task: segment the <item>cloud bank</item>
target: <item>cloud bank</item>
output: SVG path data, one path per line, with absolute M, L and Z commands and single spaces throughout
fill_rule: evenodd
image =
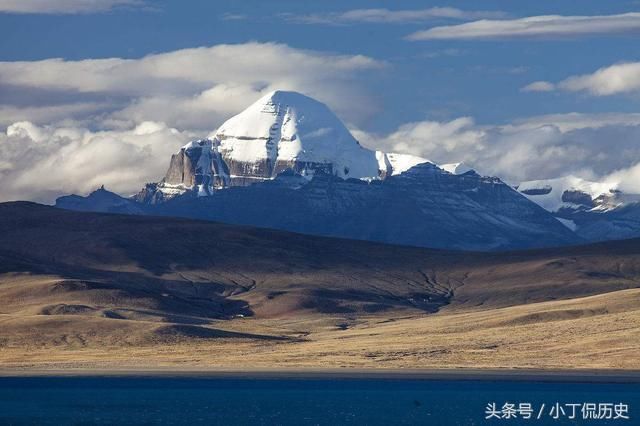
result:
M 433 7 L 433 8 L 413 10 L 391 10 L 382 8 L 362 9 L 357 9 L 341 12 L 301 15 L 289 13 L 282 13 L 278 16 L 292 22 L 311 24 L 340 25 L 360 23 L 395 24 L 417 23 L 439 19 L 470 20 L 476 19 L 505 17 L 506 13 L 499 11 L 467 11 L 450 7 Z
M 594 96 L 606 96 L 631 93 L 640 92 L 640 62 L 626 62 L 601 68 L 593 73 L 573 76 L 557 83 L 553 83 L 545 81 L 540 81 L 529 84 L 522 89 L 524 91 L 548 91 L 561 90 L 575 92 L 585 92 Z
M 141 0 L 0 0 L 0 13 L 31 14 L 70 14 L 93 13 L 105 12 L 120 7 L 141 7 L 146 4 Z
M 497 20 L 485 19 L 457 25 L 439 26 L 410 34 L 407 39 L 413 41 L 436 40 L 468 40 L 501 39 L 544 38 L 552 38 L 556 39 L 595 35 L 630 33 L 634 33 L 640 30 L 640 13 L 626 13 L 625 14 L 594 16 L 563 16 L 555 15 L 535 16 L 517 19 L 511 19 Z
M 447 121 L 422 121 L 403 124 L 389 134 L 379 135 L 353 130 L 354 135 L 366 147 L 392 152 L 408 153 L 428 158 L 440 164 L 463 162 L 486 175 L 497 175 L 513 185 L 523 181 L 575 175 L 583 178 L 616 182 L 624 190 L 640 194 L 640 114 L 579 114 L 575 113 L 534 117 L 504 125 L 479 125 L 470 116 Z M 123 194 L 132 194 L 141 188 L 144 183 L 158 180 L 165 173 L 170 157 L 184 142 L 203 135 L 173 128 L 164 123 L 147 121 L 128 128 L 116 130 L 92 130 L 76 125 L 38 125 L 28 122 L 13 123 L 0 138 L 0 200 L 28 199 L 43 202 L 51 202 L 58 196 L 70 193 L 85 194 L 104 184 L 107 188 Z M 609 141 L 610 149 L 603 150 L 603 141 Z
M 470 116 L 443 122 L 423 121 L 404 124 L 388 135 L 374 135 L 359 131 L 353 132 L 364 145 L 388 151 L 404 152 L 424 157 L 440 164 L 463 162 L 477 170 L 482 174 L 498 176 L 512 184 L 530 180 L 554 178 L 573 174 L 588 179 L 601 179 L 610 180 L 614 173 L 619 177 L 630 176 L 633 171 L 640 169 L 640 114 L 580 114 L 574 113 L 534 117 L 503 125 L 478 125 Z M 626 182 L 626 188 L 640 194 L 640 178 Z M 603 149 L 603 141 L 610 141 L 609 149 Z
M 86 128 L 39 126 L 29 122 L 18 122 L 9 126 L 4 134 L 0 132 L 0 179 L 3 183 L 0 189 L 0 200 L 30 200 L 49 203 L 62 194 L 76 193 L 85 194 L 104 184 L 108 188 L 122 194 L 131 194 L 140 189 L 142 183 L 155 181 L 165 173 L 170 155 L 194 135 L 167 127 L 164 123 L 144 122 L 131 129 L 119 131 L 91 131 Z
M 37 61 L 15 62 L 0 62 L 0 92 L 17 93 L 15 102 L 1 104 L 0 125 L 8 125 L 15 121 L 28 120 L 40 124 L 48 124 L 53 119 L 85 120 L 90 116 L 121 127 L 128 127 L 145 120 L 162 121 L 173 127 L 212 131 L 224 120 L 272 89 L 297 90 L 324 101 L 348 120 L 357 121 L 375 112 L 375 102 L 358 83 L 357 79 L 363 72 L 386 68 L 386 63 L 361 55 L 341 55 L 297 49 L 278 43 L 247 43 L 187 49 L 151 55 L 138 59 L 111 58 L 70 61 L 58 58 Z

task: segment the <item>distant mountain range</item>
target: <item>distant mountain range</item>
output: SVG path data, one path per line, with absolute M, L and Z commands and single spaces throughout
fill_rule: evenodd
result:
M 547 184 L 525 183 L 514 189 L 497 178 L 481 176 L 464 164 L 437 165 L 427 159 L 409 155 L 368 150 L 360 145 L 338 118 L 322 103 L 295 92 L 276 91 L 265 96 L 225 123 L 207 138 L 190 142 L 171 157 L 167 174 L 159 182 L 147 184 L 141 191 L 130 198 L 121 197 L 102 188 L 86 197 L 74 195 L 58 198 L 56 207 L 74 210 L 152 215 L 177 216 L 280 229 L 316 235 L 340 237 L 425 247 L 486 251 L 577 244 L 602 234 L 603 225 L 589 218 L 589 209 L 572 209 L 569 214 L 558 206 L 590 203 L 582 193 L 553 182 L 555 189 L 547 190 Z M 620 227 L 621 219 L 613 222 L 606 216 L 607 227 Z
M 575 235 L 543 209 L 526 199 L 498 179 L 482 177 L 473 172 L 457 175 L 450 174 L 429 163 L 413 167 L 407 172 L 378 181 L 368 182 L 356 179 L 345 180 L 329 174 L 317 173 L 311 181 L 293 173 L 283 173 L 275 179 L 243 187 L 233 187 L 217 191 L 209 197 L 200 197 L 194 192 L 186 193 L 161 203 L 141 203 L 132 199 L 125 199 L 102 189 L 84 198 L 73 196 L 60 198 L 56 206 L 74 210 L 177 216 L 280 229 L 315 235 L 331 236 L 426 247 L 474 250 L 490 250 L 571 244 L 580 241 Z
M 629 194 L 617 189 L 617 185 L 604 182 L 592 182 L 573 176 L 569 176 L 561 178 L 524 182 L 517 187 L 518 191 L 534 202 L 540 205 L 573 230 L 581 237 L 589 241 L 600 241 L 617 239 L 634 238 L 640 236 L 640 194 Z

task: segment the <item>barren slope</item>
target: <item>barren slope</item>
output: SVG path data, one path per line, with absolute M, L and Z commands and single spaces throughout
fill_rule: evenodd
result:
M 307 236 L 277 231 L 179 219 L 70 212 L 29 203 L 0 204 L 0 361 L 5 365 L 52 362 L 56 365 L 135 365 L 146 361 L 149 365 L 234 366 L 375 366 L 379 367 L 474 366 L 608 367 L 637 368 L 640 306 L 640 242 L 632 240 L 561 249 L 493 254 L 449 252 Z

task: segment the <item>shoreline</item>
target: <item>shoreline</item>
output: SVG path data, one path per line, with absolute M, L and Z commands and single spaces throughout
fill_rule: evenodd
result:
M 124 369 L 10 369 L 0 368 L 0 379 L 15 378 L 79 378 L 100 377 L 123 378 L 174 378 L 197 379 L 292 380 L 380 380 L 455 381 L 498 381 L 511 382 L 515 381 L 540 382 L 607 383 L 640 383 L 640 370 L 600 370 L 596 369 L 574 370 L 505 369 L 345 369 L 338 368 L 328 369 L 251 369 L 246 370 L 173 368 Z

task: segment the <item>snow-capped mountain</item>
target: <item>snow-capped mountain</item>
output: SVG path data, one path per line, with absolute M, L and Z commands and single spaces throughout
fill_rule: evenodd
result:
M 574 176 L 568 176 L 560 178 L 524 182 L 517 186 L 517 190 L 528 198 L 556 216 L 561 222 L 584 238 L 590 240 L 599 240 L 628 238 L 640 236 L 640 194 L 629 194 L 619 190 L 617 183 L 588 181 Z
M 581 240 L 549 213 L 497 178 L 480 176 L 464 164 L 457 163 L 438 166 L 424 158 L 405 154 L 385 153 L 364 148 L 325 105 L 298 93 L 277 91 L 265 96 L 225 123 L 207 138 L 190 142 L 173 155 L 166 175 L 160 182 L 149 184 L 127 204 L 121 199 L 113 201 L 114 209 L 102 202 L 97 204 L 95 193 L 84 199 L 76 196 L 60 198 L 56 205 L 63 208 L 105 211 L 121 211 L 126 204 L 129 210 L 139 206 L 145 214 L 180 216 L 280 229 L 310 234 L 428 247 L 480 250 L 538 247 L 577 243 Z
M 565 211 L 582 211 L 594 209 L 604 211 L 616 208 L 615 198 L 621 193 L 616 189 L 617 185 L 604 182 L 592 182 L 573 176 L 566 176 L 561 178 L 523 182 L 517 187 L 518 191 L 547 210 L 554 213 Z
M 311 172 L 320 168 L 341 178 L 355 178 L 376 177 L 379 173 L 378 161 L 374 152 L 363 148 L 342 123 L 324 104 L 296 92 L 274 91 L 264 96 L 239 114 L 231 118 L 223 124 L 210 137 L 228 165 L 231 177 L 242 179 L 258 177 L 272 178 L 289 167 L 298 173 Z
M 190 142 L 172 157 L 166 176 L 161 182 L 149 185 L 136 197 L 142 201 L 159 202 L 190 191 L 201 195 L 209 195 L 217 189 L 232 186 L 243 186 L 274 178 L 283 171 L 290 169 L 299 174 L 311 178 L 318 170 L 342 178 L 353 178 L 371 180 L 398 174 L 418 164 L 430 161 L 424 158 L 405 154 L 387 153 L 366 149 L 354 138 L 342 122 L 322 103 L 296 92 L 274 91 L 264 96 L 237 115 L 229 119 L 205 139 Z

